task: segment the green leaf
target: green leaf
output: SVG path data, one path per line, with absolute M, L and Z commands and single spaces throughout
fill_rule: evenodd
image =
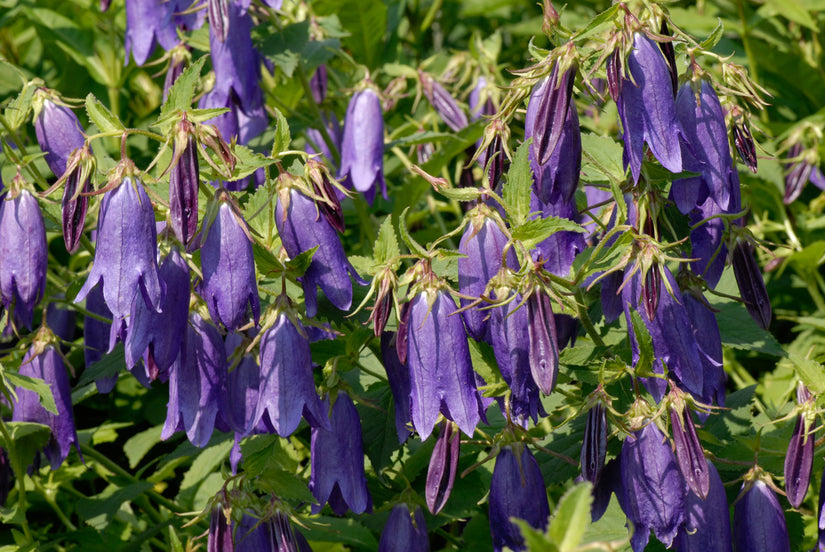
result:
M 617 14 L 620 6 L 617 4 L 614 5 L 602 12 L 590 21 L 582 30 L 575 34 L 575 39 L 580 39 L 588 36 L 598 31 L 600 27 L 610 22 Z
M 276 159 L 268 158 L 261 154 L 256 152 L 245 146 L 236 143 L 234 147 L 234 152 L 237 158 L 237 162 L 235 168 L 232 173 L 232 180 L 238 180 L 250 175 L 260 168 L 268 166 L 276 162 Z
M 53 415 L 57 415 L 58 413 L 52 392 L 49 386 L 44 380 L 6 371 L 5 378 L 10 384 L 16 387 L 20 387 L 37 393 L 40 405 Z
M 122 122 L 114 115 L 91 93 L 88 93 L 85 104 L 88 117 L 91 123 L 98 127 L 101 132 L 112 132 L 126 129 Z
M 123 447 L 123 451 L 127 458 L 131 469 L 134 469 L 142 459 L 160 440 L 162 430 L 162 426 L 156 426 L 136 434 L 127 440 Z
M 170 89 L 166 101 L 161 108 L 160 118 L 161 120 L 178 111 L 184 111 L 190 109 L 200 75 L 207 56 L 202 56 L 183 71 L 177 79 Z
M 79 499 L 76 506 L 78 514 L 87 524 L 99 531 L 104 531 L 114 517 L 120 510 L 123 504 L 131 501 L 152 488 L 152 483 L 145 481 L 139 481 L 121 488 L 115 485 L 110 485 L 99 494 L 93 497 Z
M 374 257 L 376 265 L 385 265 L 394 259 L 393 267 L 397 267 L 399 263 L 397 259 L 400 254 L 400 249 L 398 243 L 398 239 L 392 224 L 392 215 L 388 215 L 385 219 L 381 226 L 376 240 L 374 244 Z
M 275 136 L 270 156 L 273 158 L 280 158 L 280 152 L 287 150 L 291 141 L 289 124 L 282 113 L 277 107 L 273 107 L 272 110 L 275 116 L 276 128 Z
M 5 116 L 12 130 L 16 130 L 26 123 L 29 117 L 31 110 L 33 97 L 37 87 L 30 83 L 26 83 L 19 94 L 9 103 L 5 110 Z
M 825 370 L 820 362 L 791 353 L 789 357 L 799 377 L 802 381 L 814 395 L 819 395 L 825 392 Z
M 123 342 L 118 342 L 115 347 L 111 352 L 104 355 L 101 359 L 85 369 L 74 389 L 79 389 L 79 388 L 98 379 L 108 377 L 118 373 L 121 369 L 125 368 L 125 356 Z
M 387 6 L 380 0 L 321 0 L 313 5 L 315 13 L 319 15 L 337 15 L 343 28 L 351 34 L 343 40 L 343 46 L 351 51 L 356 62 L 365 64 L 368 68 L 375 68 L 383 52 L 381 45 L 385 34 L 387 22 Z
M 581 137 L 583 154 L 582 165 L 582 174 L 590 181 L 606 181 L 619 183 L 624 180 L 623 149 L 621 145 L 612 138 L 591 133 L 583 133 Z
M 189 470 L 185 473 L 180 486 L 182 493 L 198 485 L 205 477 L 216 469 L 224 460 L 228 455 L 234 443 L 232 439 L 228 438 L 220 442 L 211 445 L 201 450 L 193 462 Z
M 769 19 L 777 15 L 780 15 L 813 31 L 818 32 L 817 23 L 811 15 L 805 8 L 799 0 L 766 0 L 764 4 L 757 12 L 762 18 Z
M 527 220 L 530 213 L 530 194 L 532 186 L 532 173 L 528 156 L 529 149 L 532 139 L 528 139 L 517 150 L 507 175 L 503 188 L 503 198 L 505 207 L 514 227 L 522 226 Z
M 567 491 L 559 503 L 549 527 L 548 533 L 552 540 L 558 547 L 561 552 L 573 551 L 580 544 L 591 519 L 590 509 L 592 501 L 592 483 L 584 482 Z
M 473 369 L 484 379 L 488 388 L 484 393 L 485 396 L 500 396 L 502 391 L 506 391 L 507 387 L 499 368 L 492 347 L 486 343 L 473 340 L 469 337 L 468 341 Z M 487 313 L 492 312 L 488 310 Z
M 782 347 L 770 333 L 758 326 L 741 303 L 733 301 L 720 301 L 711 305 L 717 310 L 716 317 L 718 323 L 723 345 L 736 349 L 754 351 L 780 357 L 786 355 Z
M 511 521 L 519 527 L 525 543 L 529 552 L 558 552 L 559 550 L 555 543 L 550 540 L 546 534 L 533 528 L 527 521 L 516 518 L 511 518 Z
M 518 226 L 513 229 L 511 234 L 513 238 L 522 242 L 527 249 L 531 249 L 555 233 L 561 231 L 568 231 L 580 233 L 586 232 L 581 226 L 568 219 L 551 216 L 529 220 Z
M 406 207 L 402 213 L 399 222 L 399 230 L 401 237 L 412 253 L 422 257 L 428 257 L 428 252 L 412 238 L 407 227 L 406 220 L 407 214 L 411 207 Z
M 717 25 L 708 37 L 700 44 L 700 48 L 706 50 L 712 50 L 718 43 L 722 37 L 724 33 L 724 25 L 722 19 L 717 19 L 718 22 Z
M 332 37 L 321 40 L 313 40 L 310 34 L 310 21 L 307 20 L 287 25 L 277 32 L 264 34 L 254 31 L 253 36 L 260 51 L 266 56 L 288 77 L 292 77 L 295 70 L 299 65 L 307 75 L 311 74 L 317 67 L 331 59 L 340 48 L 340 42 L 338 38 Z
M 312 258 L 320 246 L 314 246 L 314 247 L 297 255 L 296 257 L 289 260 L 285 263 L 287 270 L 293 272 L 296 277 L 303 276 L 308 269 L 312 261 Z
M 362 424 L 364 451 L 369 458 L 374 470 L 379 472 L 389 465 L 392 453 L 399 448 L 398 435 L 396 428 L 395 419 L 394 403 L 389 386 L 382 382 L 371 385 L 367 390 L 365 398 L 370 402 L 370 406 L 366 406 L 359 401 L 356 405 Z
M 638 360 L 635 367 L 637 377 L 649 377 L 653 375 L 653 369 L 654 353 L 652 339 L 649 332 L 637 311 L 633 310 L 631 316 L 633 331 L 639 350 Z
M 310 541 L 333 542 L 348 544 L 367 550 L 374 550 L 378 549 L 378 543 L 372 533 L 360 523 L 354 519 L 348 518 L 336 518 L 324 516 L 304 520 L 307 528 L 303 535 Z
M 50 438 L 51 432 L 49 427 L 41 424 L 29 422 L 6 422 L 6 426 L 14 446 L 5 441 L 4 437 L 0 433 L 0 442 L 9 453 L 14 453 L 14 458 L 10 459 L 13 467 L 15 467 L 17 478 L 23 475 L 16 470 L 26 470 L 32 463 L 36 454 L 44 447 Z

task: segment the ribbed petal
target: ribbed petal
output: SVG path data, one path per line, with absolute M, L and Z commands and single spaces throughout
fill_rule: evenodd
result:
M 711 462 L 707 461 L 707 468 L 709 475 L 709 490 L 707 496 L 704 500 L 692 493 L 688 493 L 686 499 L 686 519 L 675 541 L 675 549 L 681 552 L 732 552 L 732 546 L 729 508 L 725 489 L 717 471 Z
M 338 175 L 358 191 L 364 193 L 370 204 L 376 192 L 375 187 L 377 183 L 386 199 L 386 186 L 383 175 L 383 160 L 384 132 L 383 115 L 379 98 L 370 88 L 354 94 L 349 104 L 345 119 L 341 155 L 341 168 Z
M 798 414 L 786 455 L 784 466 L 785 488 L 789 503 L 795 508 L 799 508 L 806 495 L 810 481 L 812 470 L 815 438 L 814 433 L 806 434 L 806 425 L 802 416 Z
M 734 525 L 733 530 L 736 551 L 761 552 L 790 552 L 789 535 L 783 510 L 774 492 L 762 480 L 757 480 L 739 498 L 734 507 Z
M 399 360 L 395 343 L 396 334 L 385 330 L 381 336 L 381 345 L 382 359 L 394 401 L 395 420 L 399 443 L 404 443 L 411 433 L 407 426 L 411 424 L 410 405 L 410 380 L 408 367 Z
M 410 513 L 409 508 L 406 504 L 402 503 L 394 506 L 386 523 L 379 542 L 378 552 L 429 552 L 430 548 L 425 518 L 420 507 L 415 506 L 414 521 Z
M 126 24 L 125 47 L 127 64 L 130 52 L 138 66 L 144 65 L 153 52 L 158 43 L 166 50 L 172 49 L 178 42 L 175 22 L 173 18 L 175 3 L 162 0 L 127 0 L 126 5 Z
M 428 508 L 433 515 L 437 515 L 444 507 L 451 493 L 455 479 L 459 457 L 460 441 L 460 433 L 456 431 L 453 422 L 446 421 L 433 449 L 428 469 L 425 490 L 425 496 Z
M 54 174 L 59 177 L 65 172 L 68 160 L 74 150 L 83 147 L 85 140 L 82 127 L 77 116 L 71 109 L 47 99 L 43 103 L 40 113 L 34 123 L 36 137 L 41 149 L 45 154 L 45 160 Z

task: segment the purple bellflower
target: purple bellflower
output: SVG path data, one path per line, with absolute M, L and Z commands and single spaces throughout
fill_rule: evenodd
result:
M 285 313 L 281 312 L 273 325 L 265 331 L 261 340 L 260 351 L 261 381 L 258 402 L 253 418 L 253 425 L 257 425 L 262 420 L 272 427 L 279 436 L 286 437 L 290 436 L 298 426 L 303 414 L 313 427 L 320 426 L 329 432 L 330 428 L 327 414 L 317 393 L 313 377 L 310 347 L 304 328 Z
M 221 201 L 215 218 L 208 227 L 205 220 L 202 234 L 201 261 L 203 276 L 201 291 L 208 307 L 212 320 L 223 325 L 230 331 L 235 331 L 249 322 L 248 308 L 256 325 L 260 315 L 260 303 L 256 281 L 256 275 L 252 244 L 245 227 L 246 223 L 227 201 Z
M 321 288 L 329 301 L 338 309 L 346 311 L 352 306 L 352 285 L 350 275 L 360 279 L 347 258 L 339 237 L 335 230 L 321 213 L 314 200 L 295 187 L 284 187 L 279 190 L 276 208 L 275 221 L 285 250 L 290 257 L 294 258 L 305 251 L 318 247 L 305 274 L 301 277 L 307 316 L 312 317 L 317 313 L 316 286 Z
M 349 507 L 356 515 L 371 510 L 371 498 L 367 487 L 364 466 L 363 440 L 360 419 L 357 411 L 350 398 L 344 393 L 339 393 L 331 410 L 330 417 L 331 430 L 320 427 L 313 427 L 311 434 L 311 465 L 310 490 L 317 501 L 312 507 L 313 514 L 318 513 L 327 502 L 336 515 L 343 515 Z
M 548 395 L 552 392 L 555 386 L 559 367 L 559 349 L 555 323 L 555 318 L 551 305 L 551 299 L 548 294 L 537 288 L 526 300 L 527 317 L 528 353 L 529 364 L 533 381 L 538 388 L 543 394 Z
M 386 523 L 379 542 L 378 552 L 429 552 L 430 548 L 425 517 L 420 507 L 416 506 L 412 517 L 407 504 L 401 503 L 394 506 Z
M 652 422 L 625 438 L 622 448 L 620 465 L 623 493 L 620 503 L 632 526 L 631 544 L 634 552 L 641 552 L 648 543 L 651 528 L 656 536 L 666 547 L 670 546 L 685 518 L 686 487 L 675 456 L 667 439 L 656 424 Z
M 159 271 L 159 278 L 166 291 L 160 305 L 160 312 L 148 308 L 142 299 L 133 301 L 125 343 L 125 358 L 127 367 L 132 370 L 143 355 L 153 359 L 146 363 L 147 379 L 151 381 L 157 378 L 160 372 L 166 374 L 179 355 L 186 332 L 189 308 L 190 292 L 190 277 L 188 265 L 176 248 L 172 249 L 161 265 Z
M 233 91 L 238 99 L 238 103 L 243 111 L 248 114 L 263 105 L 263 94 L 259 85 L 261 57 L 254 47 L 251 36 L 252 20 L 249 14 L 234 2 L 226 2 L 227 30 L 226 41 L 221 41 L 216 31 L 218 26 L 210 25 L 210 45 L 211 57 L 216 79 L 216 86 L 214 90 L 224 101 Z
M 46 319 L 46 324 L 53 332 L 56 336 L 65 341 L 73 341 L 75 332 L 76 320 L 76 311 L 61 307 L 58 303 L 50 302 L 47 307 L 45 315 Z
M 126 55 L 125 59 L 128 64 L 130 53 L 138 66 L 144 65 L 155 49 L 156 45 L 160 44 L 164 50 L 170 50 L 178 44 L 178 40 L 173 13 L 178 10 L 176 1 L 152 0 L 126 0 L 126 26 L 125 45 Z
M 676 114 L 671 77 L 667 63 L 656 43 L 641 33 L 635 33 L 634 38 L 634 47 L 627 59 L 626 65 L 631 78 L 621 77 L 621 90 L 618 95 L 617 104 L 623 130 L 625 168 L 630 167 L 634 182 L 638 182 L 643 156 L 644 143 L 648 144 L 653 154 L 666 169 L 673 173 L 680 173 L 682 169 L 682 158 L 679 137 L 682 133 Z M 615 67 L 618 63 L 611 57 L 610 64 Z
M 605 406 L 600 402 L 593 405 L 588 412 L 580 457 L 582 477 L 596 486 L 604 469 L 607 449 L 607 424 Z
M 691 325 L 700 355 L 700 360 L 703 367 L 703 391 L 700 399 L 706 404 L 716 404 L 723 407 L 725 403 L 725 387 L 727 378 L 723 366 L 723 356 L 721 338 L 717 321 L 714 312 L 701 300 L 695 297 L 692 292 L 687 292 L 682 295 L 684 307 Z
M 12 421 L 33 422 L 45 425 L 51 429 L 52 435 L 44 450 L 53 470 L 57 469 L 69 454 L 72 444 L 80 451 L 72 410 L 71 388 L 67 372 L 60 354 L 52 345 L 46 345 L 42 351 L 36 351 L 36 343 L 26 354 L 20 367 L 19 374 L 25 376 L 41 379 L 50 387 L 57 411 L 56 415 L 48 411 L 40 404 L 37 392 L 22 388 L 16 388 L 17 400 L 13 402 L 13 412 Z
M 217 506 L 212 509 L 210 516 L 210 520 L 207 538 L 207 552 L 233 552 L 235 549 L 232 532 L 232 526 L 222 506 Z
M 466 127 L 469 123 L 466 115 L 451 94 L 437 81 L 423 71 L 419 70 L 419 77 L 424 95 L 448 127 L 456 133 Z
M 756 323 L 765 330 L 769 328 L 772 317 L 772 309 L 769 297 L 760 268 L 755 257 L 753 244 L 748 241 L 739 240 L 734 247 L 732 254 L 732 264 L 737 285 L 748 312 Z
M 702 499 L 707 498 L 710 484 L 710 477 L 702 446 L 698 438 L 690 410 L 683 403 L 678 406 L 674 404 L 670 410 L 670 417 L 672 434 L 677 461 L 682 474 L 688 486 L 692 492 Z
M 460 433 L 453 422 L 445 420 L 433 450 L 430 461 L 426 480 L 425 493 L 426 502 L 429 510 L 433 515 L 437 515 L 445 506 L 453 487 L 459 459 L 460 439 Z
M 469 220 L 459 245 L 459 252 L 466 257 L 459 257 L 458 266 L 459 290 L 465 296 L 478 297 L 483 294 L 489 281 L 502 267 L 503 260 L 509 268 L 517 268 L 516 252 L 511 248 L 507 251 L 506 258 L 503 259 L 504 250 L 507 240 L 493 212 L 486 205 L 480 204 L 467 215 Z M 490 310 L 479 309 L 480 305 L 461 312 L 469 334 L 475 340 L 487 340 Z M 460 301 L 463 308 L 469 305 L 473 300 L 462 297 Z
M 159 312 L 163 291 L 158 276 L 156 227 L 152 205 L 140 181 L 132 177 L 125 177 L 118 186 L 105 194 L 100 209 L 94 262 L 88 278 L 76 297 L 75 302 L 81 302 L 97 284 L 102 281 L 104 299 L 114 318 L 110 341 L 110 351 L 125 319 L 130 313 L 132 302 L 139 295 L 149 308 Z
M 815 437 L 811 422 L 806 412 L 813 403 L 810 393 L 803 384 L 799 383 L 797 387 L 797 399 L 804 410 L 797 415 L 795 426 L 789 443 L 784 465 L 785 489 L 790 505 L 798 509 L 806 495 L 810 482 L 813 462 Z
M 387 198 L 386 185 L 383 174 L 384 124 L 380 99 L 372 89 L 367 88 L 354 94 L 348 105 L 344 126 L 344 133 L 341 148 L 341 165 L 339 175 L 346 185 L 364 194 L 367 201 L 371 204 L 376 194 L 376 186 L 378 186 L 383 196 Z
M 70 108 L 56 103 L 50 99 L 44 99 L 40 112 L 34 122 L 36 138 L 41 149 L 45 154 L 45 160 L 55 176 L 60 177 L 64 174 L 70 157 L 74 150 L 84 147 L 85 139 L 82 127 L 76 115 Z
M 761 479 L 747 481 L 747 477 L 734 507 L 734 517 L 733 534 L 736 551 L 761 552 L 790 552 L 789 535 L 783 510 L 775 494 L 767 484 Z
M 102 359 L 109 348 L 109 338 L 111 331 L 111 322 L 106 322 L 92 316 L 86 316 L 84 323 L 84 346 L 85 368 L 89 369 L 92 365 Z M 103 295 L 102 285 L 97 285 L 87 294 L 85 308 L 90 313 L 111 321 L 113 316 L 106 304 Z M 115 373 L 113 375 L 95 380 L 96 386 L 99 393 L 108 393 L 114 388 L 119 374 Z
M 429 289 L 418 293 L 410 303 L 407 330 L 407 361 L 410 372 L 411 390 L 411 410 L 413 425 L 423 441 L 430 435 L 440 413 L 457 424 L 466 435 L 472 436 L 484 410 L 480 395 L 477 390 L 469 352 L 469 347 L 463 323 L 460 317 L 454 315 L 457 309 L 453 299 L 446 291 Z
M 707 470 L 709 474 L 709 488 L 707 497 L 702 499 L 693 493 L 688 493 L 686 499 L 686 516 L 685 523 L 680 529 L 675 541 L 675 549 L 681 552 L 732 552 L 732 545 L 729 508 L 725 488 L 717 471 L 711 462 L 707 461 Z
M 33 195 L 27 190 L 22 190 L 10 198 L 7 193 L 0 196 L 0 302 L 5 309 L 12 312 L 13 318 L 31 329 L 34 309 L 42 298 L 45 290 L 48 251 L 44 223 L 39 204 Z
M 495 552 L 500 552 L 506 548 L 516 551 L 525 550 L 525 542 L 520 529 L 509 519 L 514 518 L 522 519 L 538 530 L 543 530 L 547 527 L 550 513 L 545 484 L 537 462 L 527 447 L 521 444 L 502 447 L 497 457 L 490 486 L 489 501 L 489 519 Z
M 825 190 L 825 176 L 818 166 L 816 154 L 812 149 L 810 154 L 803 152 L 802 144 L 797 143 L 792 146 L 788 152 L 788 171 L 785 177 L 785 193 L 783 199 L 784 204 L 790 204 L 799 197 L 807 183 L 810 182 L 822 190 Z
M 410 385 L 409 370 L 405 363 L 400 362 L 396 348 L 396 333 L 384 331 L 381 336 L 381 350 L 383 363 L 387 376 L 394 402 L 395 420 L 399 443 L 403 443 L 410 436 L 411 432 L 407 427 L 411 424 L 410 407 Z
M 536 85 L 531 96 L 532 116 L 528 116 L 525 126 L 525 135 L 534 139 L 532 147 L 536 163 L 541 166 L 548 164 L 562 137 L 565 132 L 566 122 L 569 117 L 569 110 L 577 68 L 574 65 L 564 69 L 560 59 L 554 65 L 550 76 Z
M 219 412 L 226 411 L 225 402 L 227 371 L 227 361 L 225 348 L 219 332 L 216 328 L 205 321 L 197 314 L 191 314 L 183 350 L 178 362 L 174 363 L 170 369 L 169 386 L 169 399 L 166 419 L 161 435 L 162 440 L 168 439 L 175 431 L 185 431 L 191 443 L 199 448 L 205 446 L 210 440 Z
M 242 438 L 253 433 L 271 433 L 270 428 L 264 423 L 254 424 L 254 415 L 258 405 L 261 372 L 257 362 L 251 355 L 244 355 L 235 369 L 228 374 L 225 409 L 221 414 L 229 429 L 235 433 L 235 441 L 230 454 L 230 464 L 233 474 L 237 473 L 238 466 L 242 458 L 240 444 Z M 229 356 L 229 344 L 236 338 L 240 338 L 239 334 L 230 334 L 226 340 L 227 352 Z

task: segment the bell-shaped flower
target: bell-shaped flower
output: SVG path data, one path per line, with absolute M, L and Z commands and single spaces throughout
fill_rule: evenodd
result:
M 407 361 L 410 372 L 411 390 L 411 412 L 413 425 L 423 441 L 430 435 L 440 413 L 457 424 L 465 434 L 472 436 L 484 410 L 477 388 L 470 358 L 468 341 L 461 318 L 454 315 L 457 309 L 453 299 L 446 291 L 429 289 L 417 294 L 410 303 L 407 330 Z
M 50 302 L 46 308 L 45 317 L 46 324 L 58 338 L 64 341 L 74 341 L 76 321 L 76 310 L 64 308 L 55 302 Z
M 804 151 L 801 143 L 796 143 L 788 150 L 788 169 L 785 178 L 785 193 L 783 199 L 784 204 L 789 204 L 796 200 L 800 195 L 808 181 L 822 190 L 825 190 L 825 176 L 818 166 L 818 159 L 815 150 L 811 149 L 806 152 Z
M 419 77 L 424 95 L 448 127 L 456 133 L 466 127 L 469 123 L 466 115 L 451 94 L 437 81 L 428 74 L 423 71 L 419 70 Z
M 0 196 L 0 302 L 4 308 L 12 313 L 15 320 L 30 328 L 32 323 L 34 309 L 42 298 L 45 291 L 48 252 L 44 222 L 38 202 L 28 190 L 20 190 L 15 197 Z
M 691 250 L 690 257 L 694 259 L 691 263 L 691 268 L 694 273 L 701 276 L 712 289 L 717 285 L 723 272 L 728 254 L 728 249 L 724 242 L 724 235 L 726 227 L 725 220 L 715 215 L 728 214 L 725 210 L 721 209 L 712 197 L 708 197 L 688 215 L 693 229 L 690 233 Z M 731 177 L 734 187 L 738 189 L 739 185 L 738 171 L 732 171 Z M 730 212 L 738 212 L 738 208 Z
M 44 99 L 42 107 L 34 122 L 36 138 L 41 149 L 45 154 L 45 160 L 56 177 L 60 177 L 65 173 L 70 156 L 75 150 L 83 147 L 85 140 L 82 127 L 78 118 L 72 110 L 66 106 L 56 103 L 50 99 Z
M 190 318 L 182 353 L 178 361 L 170 367 L 169 386 L 169 401 L 167 407 L 167 416 L 161 435 L 162 440 L 168 439 L 175 431 L 185 431 L 190 442 L 197 447 L 204 447 L 210 440 L 219 412 L 225 411 L 225 401 L 227 370 L 227 361 L 225 348 L 219 332 L 216 328 L 205 321 L 197 314 L 193 313 Z
M 318 503 L 312 506 L 312 513 L 318 513 L 327 502 L 336 515 L 343 515 L 349 507 L 356 515 L 371 509 L 371 497 L 367 488 L 364 464 L 364 454 L 361 422 L 356 409 L 348 395 L 339 393 L 331 410 L 330 417 L 330 430 L 323 427 L 313 427 L 311 434 L 311 474 L 309 488 Z
M 749 241 L 739 240 L 735 245 L 732 254 L 732 264 L 737 285 L 748 312 L 756 323 L 762 328 L 768 330 L 772 317 L 772 309 L 769 297 L 760 268 L 755 257 L 754 246 Z
M 213 222 L 205 221 L 202 233 L 201 260 L 203 279 L 201 290 L 208 307 L 212 320 L 223 325 L 230 331 L 235 331 L 249 322 L 250 316 L 256 325 L 260 315 L 260 303 L 256 280 L 255 264 L 252 246 L 245 221 L 227 201 L 221 201 L 217 214 Z
M 548 395 L 552 392 L 555 386 L 559 367 L 559 351 L 555 325 L 555 318 L 551 305 L 551 300 L 548 294 L 538 288 L 526 299 L 527 317 L 528 355 L 532 378 L 536 385 L 543 394 Z
M 670 546 L 685 518 L 686 487 L 675 456 L 669 442 L 655 423 L 652 422 L 625 438 L 622 448 L 620 465 L 623 493 L 623 499 L 619 501 L 633 528 L 631 543 L 634 552 L 641 552 L 648 543 L 651 528 L 666 548 Z
M 131 54 L 138 66 L 144 65 L 155 49 L 156 45 L 160 44 L 163 49 L 168 51 L 175 47 L 178 42 L 174 13 L 178 11 L 177 2 L 160 0 L 126 0 L 126 29 L 125 40 L 126 62 Z M 183 9 L 189 7 L 184 4 Z
M 725 402 L 725 386 L 727 377 L 723 368 L 723 357 L 721 336 L 715 314 L 703 301 L 697 298 L 691 292 L 687 292 L 682 295 L 684 307 L 691 325 L 700 355 L 700 360 L 703 367 L 703 391 L 701 397 L 703 403 L 724 406 Z
M 19 422 L 34 422 L 49 426 L 52 434 L 44 450 L 53 470 L 57 469 L 69 454 L 72 444 L 80 451 L 72 409 L 71 387 L 65 365 L 59 352 L 51 345 L 44 346 L 36 344 L 26 353 L 19 370 L 20 375 L 43 380 L 50 388 L 56 408 L 57 414 L 50 412 L 43 407 L 36 392 L 20 387 L 16 389 L 17 400 L 12 403 L 13 410 L 12 421 Z
M 259 84 L 261 59 L 260 55 L 254 47 L 251 35 L 252 17 L 234 2 L 227 2 L 226 19 L 227 36 L 225 40 L 221 40 L 216 31 L 218 27 L 210 24 L 210 48 L 212 65 L 215 73 L 216 91 L 225 99 L 232 91 L 238 98 L 241 109 L 246 113 L 263 104 L 263 94 Z
M 350 275 L 357 277 L 355 270 L 348 261 L 339 237 L 326 218 L 322 216 L 314 200 L 295 187 L 286 187 L 279 191 L 276 209 L 275 220 L 284 248 L 289 256 L 293 258 L 310 249 L 317 247 L 309 267 L 301 278 L 307 315 L 312 318 L 317 312 L 316 286 L 321 288 L 329 301 L 338 309 L 346 311 L 352 306 L 352 285 Z
M 525 124 L 525 136 L 534 138 L 533 148 L 537 165 L 544 165 L 548 163 L 557 147 L 565 131 L 566 121 L 569 117 L 569 107 L 571 103 L 574 82 L 577 70 L 575 65 L 564 67 L 562 60 L 558 60 L 554 65 L 550 76 L 539 82 L 534 89 L 531 97 L 531 101 L 533 114 L 527 120 Z
M 225 408 L 220 417 L 225 421 L 229 429 L 235 433 L 235 441 L 230 454 L 230 464 L 233 475 L 237 473 L 237 469 L 242 457 L 240 445 L 242 438 L 250 434 L 259 433 L 271 433 L 271 428 L 261 421 L 256 426 L 254 417 L 258 404 L 261 374 L 260 368 L 254 357 L 250 355 L 244 355 L 234 370 L 229 373 L 227 380 L 227 386 Z M 228 350 L 232 337 L 239 334 L 231 334 L 227 337 L 226 344 Z
M 787 450 L 784 466 L 785 489 L 790 505 L 798 509 L 806 495 L 810 483 L 814 453 L 814 444 L 815 438 L 811 422 L 808 418 L 806 411 L 809 405 L 813 403 L 806 388 L 800 383 L 797 389 L 797 395 L 803 405 L 803 411 L 797 415 L 794 429 Z
M 710 461 L 706 461 L 709 478 L 709 488 L 707 496 L 704 500 L 693 493 L 688 493 L 686 499 L 686 516 L 685 523 L 680 529 L 674 542 L 676 551 L 685 552 L 732 552 L 732 545 L 729 508 L 725 489 L 717 470 Z
M 512 522 L 511 518 L 522 519 L 538 530 L 543 530 L 547 527 L 550 513 L 545 483 L 537 462 L 527 447 L 522 444 L 514 444 L 502 448 L 497 456 L 490 486 L 489 501 L 489 518 L 494 550 L 500 552 L 505 549 L 517 551 L 525 550 L 525 541 L 518 526 Z
M 498 223 L 495 214 L 485 205 L 481 204 L 468 213 L 469 221 L 459 244 L 458 251 L 465 256 L 458 258 L 458 273 L 459 289 L 462 295 L 473 297 L 479 297 L 484 294 L 487 285 L 491 278 L 497 274 L 502 267 L 502 261 L 511 269 L 518 268 L 515 252 L 511 247 L 504 256 L 504 249 L 508 240 Z M 479 305 L 463 311 L 462 316 L 466 325 L 468 334 L 475 340 L 487 340 L 490 310 L 478 308 L 484 305 Z M 468 306 L 473 300 L 464 297 L 460 299 L 462 307 Z
M 378 552 L 429 552 L 430 548 L 425 517 L 420 507 L 416 506 L 412 516 L 407 504 L 399 503 L 392 510 L 382 533 L 379 543 Z
M 582 478 L 596 485 L 599 481 L 604 469 L 607 449 L 607 424 L 605 406 L 600 402 L 593 405 L 588 412 L 580 458 Z
M 652 153 L 666 169 L 673 173 L 681 173 L 683 168 L 679 137 L 682 133 L 676 114 L 671 77 L 667 62 L 655 42 L 642 33 L 635 33 L 634 46 L 625 62 L 630 78 L 623 76 L 617 103 L 623 130 L 625 168 L 629 167 L 635 183 L 639 179 L 644 150 L 644 143 L 648 144 Z M 615 58 L 611 58 L 612 66 L 616 66 Z
M 98 226 L 94 261 L 90 274 L 76 297 L 74 302 L 81 302 L 97 284 L 102 281 L 104 299 L 114 318 L 114 322 L 110 339 L 110 349 L 114 344 L 116 333 L 120 331 L 123 320 L 130 314 L 132 302 L 139 294 L 148 308 L 159 311 L 163 292 L 158 275 L 156 227 L 152 205 L 140 181 L 135 178 L 126 176 L 118 186 L 105 194 L 101 204 Z
M 396 333 L 384 331 L 381 336 L 381 349 L 382 359 L 393 398 L 395 414 L 395 422 L 399 443 L 403 443 L 410 436 L 411 432 L 407 427 L 411 424 L 410 405 L 410 385 L 409 370 L 406 364 L 400 361 L 396 348 Z
M 575 260 L 576 256 L 586 248 L 584 234 L 573 231 L 557 231 L 535 246 L 532 252 L 533 257 L 536 261 L 541 260 L 543 268 L 554 275 L 566 278 L 570 275 L 570 270 Z M 560 195 L 551 203 L 542 202 L 535 193 L 531 193 L 531 211 L 535 212 L 537 218 L 557 217 L 570 220 L 578 223 L 581 217 L 572 196 L 568 199 Z
M 166 373 L 178 357 L 184 340 L 188 318 L 190 294 L 190 277 L 188 265 L 176 248 L 172 249 L 162 263 L 159 270 L 159 278 L 166 291 L 160 305 L 160 312 L 148 308 L 143 300 L 139 298 L 133 301 L 125 343 L 125 358 L 127 367 L 132 370 L 143 355 L 148 354 L 152 359 L 152 364 L 160 372 Z M 153 380 L 159 374 L 147 374 L 149 381 Z
M 87 294 L 85 308 L 90 315 L 86 315 L 83 328 L 85 369 L 89 369 L 92 365 L 102 359 L 104 354 L 108 351 L 111 328 L 112 313 L 106 305 L 103 295 L 102 285 L 97 285 Z M 119 374 L 115 374 L 95 380 L 98 393 L 108 393 L 114 388 Z
M 262 419 L 282 437 L 289 437 L 298 426 L 303 415 L 313 427 L 318 426 L 330 430 L 327 414 L 317 394 L 312 372 L 312 365 L 309 341 L 302 325 L 282 312 L 278 316 L 274 324 L 264 332 L 261 340 L 260 351 L 261 380 L 258 402 L 253 419 L 256 426 Z
M 451 493 L 454 483 L 458 465 L 460 446 L 460 433 L 453 422 L 445 420 L 433 450 L 428 469 L 425 488 L 425 498 L 429 511 L 436 516 L 444 507 Z
M 734 506 L 734 517 L 733 534 L 736 551 L 761 552 L 790 552 L 789 534 L 783 510 L 773 490 L 761 479 L 749 480 L 747 476 L 739 496 Z
M 339 175 L 346 185 L 364 194 L 367 201 L 371 204 L 376 194 L 376 184 L 380 189 L 382 195 L 387 198 L 386 185 L 383 174 L 384 124 L 380 99 L 372 89 L 367 88 L 354 94 L 349 103 L 344 124 L 344 133 L 341 149 L 341 164 Z

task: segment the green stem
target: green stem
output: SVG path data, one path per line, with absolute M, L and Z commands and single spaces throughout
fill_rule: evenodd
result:
M 47 490 L 35 479 L 33 479 L 34 485 L 36 490 L 52 509 L 63 524 L 69 531 L 76 531 L 77 527 L 74 525 L 56 502 L 53 495 Z
M 8 429 L 2 417 L 0 417 L 0 432 L 5 442 L 9 458 L 19 487 L 18 496 L 18 509 L 22 514 L 23 518 L 21 524 L 25 536 L 28 543 L 33 542 L 33 538 L 26 516 L 26 509 L 27 511 L 25 482 L 26 472 L 25 467 L 20 465 L 18 459 L 15 449 L 15 444 Z
M 591 320 L 587 311 L 584 301 L 583 293 L 580 287 L 575 290 L 575 299 L 577 311 L 577 315 L 585 330 L 597 346 L 602 347 L 606 347 L 606 346 Z

